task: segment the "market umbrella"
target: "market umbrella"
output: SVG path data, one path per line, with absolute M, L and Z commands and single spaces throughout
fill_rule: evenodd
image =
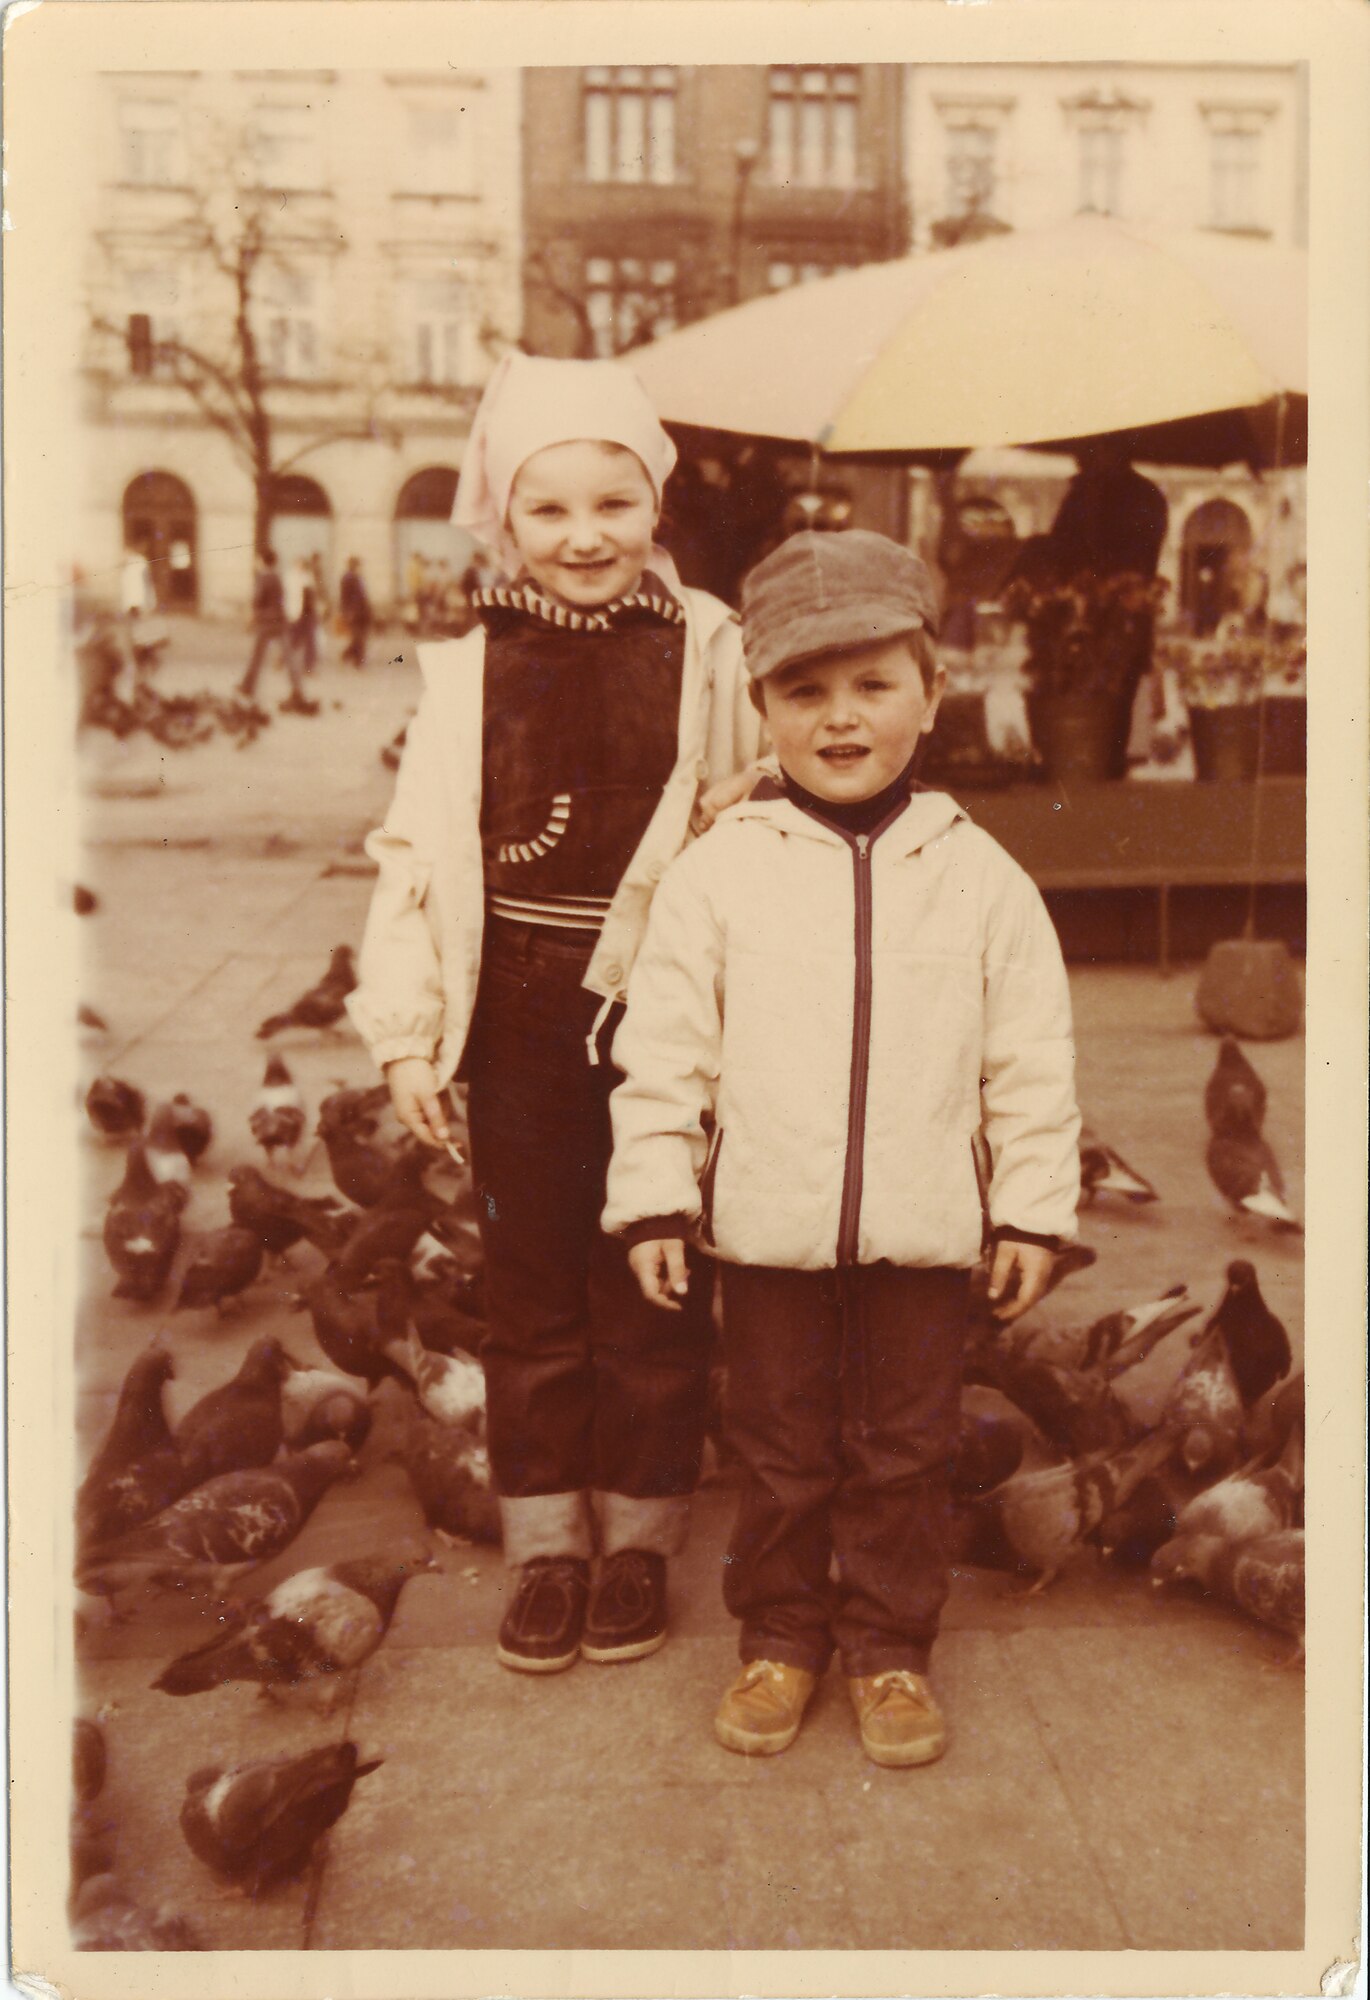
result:
M 1136 455 L 1157 462 L 1291 462 L 1306 455 L 1306 254 L 1206 232 L 1173 232 L 1090 216 L 1040 231 L 1003 234 L 968 246 L 881 263 L 756 299 L 636 349 L 632 360 L 665 420 L 808 444 L 831 455 L 915 457 L 1009 442 L 1065 448 L 1080 437 L 1126 430 Z

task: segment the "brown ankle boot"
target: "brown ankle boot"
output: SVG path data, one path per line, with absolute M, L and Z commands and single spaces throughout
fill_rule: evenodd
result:
M 783 1663 L 761 1660 L 748 1663 L 727 1691 L 715 1716 L 714 1733 L 722 1746 L 744 1755 L 770 1755 L 786 1750 L 797 1736 L 806 1705 L 816 1685 L 816 1676 L 806 1670 Z
M 848 1677 L 848 1687 L 860 1728 L 863 1749 L 872 1762 L 884 1767 L 902 1768 L 928 1763 L 940 1758 L 946 1747 L 946 1723 L 925 1676 L 908 1669 L 893 1669 L 868 1676 Z

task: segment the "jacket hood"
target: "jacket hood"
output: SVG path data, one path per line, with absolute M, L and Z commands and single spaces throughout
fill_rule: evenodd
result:
M 719 815 L 719 824 L 750 819 L 774 826 L 779 833 L 804 835 L 833 844 L 845 844 L 842 834 L 797 806 L 770 777 L 762 777 L 751 797 Z M 958 820 L 969 820 L 969 816 L 949 794 L 932 790 L 913 791 L 900 816 L 887 827 L 880 840 L 907 855 L 924 846 L 948 830 Z

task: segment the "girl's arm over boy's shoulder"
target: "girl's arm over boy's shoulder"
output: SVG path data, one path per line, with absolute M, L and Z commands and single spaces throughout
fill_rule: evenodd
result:
M 647 932 L 629 981 L 626 1015 L 614 1040 L 613 1058 L 626 1075 L 611 1099 L 615 1147 L 609 1173 L 603 1228 L 615 1234 L 648 1217 L 681 1216 L 693 1223 L 700 1215 L 699 1179 L 707 1148 L 703 1118 L 713 1110 L 721 1055 L 724 936 L 710 892 L 706 842 L 687 850 L 667 871 L 654 896 Z
M 997 849 L 987 872 L 984 947 L 984 1037 L 981 1062 L 983 1127 L 993 1165 L 988 1201 L 991 1225 L 1067 1240 L 1077 1234 L 1079 1117 L 1074 1088 L 1074 1048 L 1068 980 L 1056 934 L 1039 892 L 1024 871 Z

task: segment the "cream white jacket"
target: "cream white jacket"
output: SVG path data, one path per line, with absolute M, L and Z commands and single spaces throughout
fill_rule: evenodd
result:
M 456 1072 L 466 1041 L 479 977 L 484 921 L 484 888 L 481 840 L 484 631 L 480 627 L 463 637 L 418 648 L 426 691 L 408 732 L 390 810 L 364 845 L 380 870 L 359 954 L 359 983 L 346 1005 L 377 1066 L 412 1055 L 434 1062 L 441 1085 Z M 690 812 L 699 789 L 739 770 L 757 755 L 761 722 L 749 699 L 738 624 L 726 606 L 708 593 L 682 587 L 678 593 L 687 613 L 676 763 L 613 900 L 583 983 L 606 999 L 621 997 L 645 929 L 653 891 L 669 863 L 687 841 Z
M 987 1225 L 1067 1238 L 1075 1235 L 1079 1177 L 1068 979 L 1051 922 L 1033 882 L 945 793 L 923 792 L 864 850 L 783 798 L 744 801 L 672 865 L 658 891 L 613 1054 L 627 1075 L 611 1099 L 615 1142 L 603 1227 L 613 1233 L 654 1217 L 681 1216 L 723 1260 L 805 1270 L 886 1259 L 900 1265 L 967 1267 L 978 1259 Z

